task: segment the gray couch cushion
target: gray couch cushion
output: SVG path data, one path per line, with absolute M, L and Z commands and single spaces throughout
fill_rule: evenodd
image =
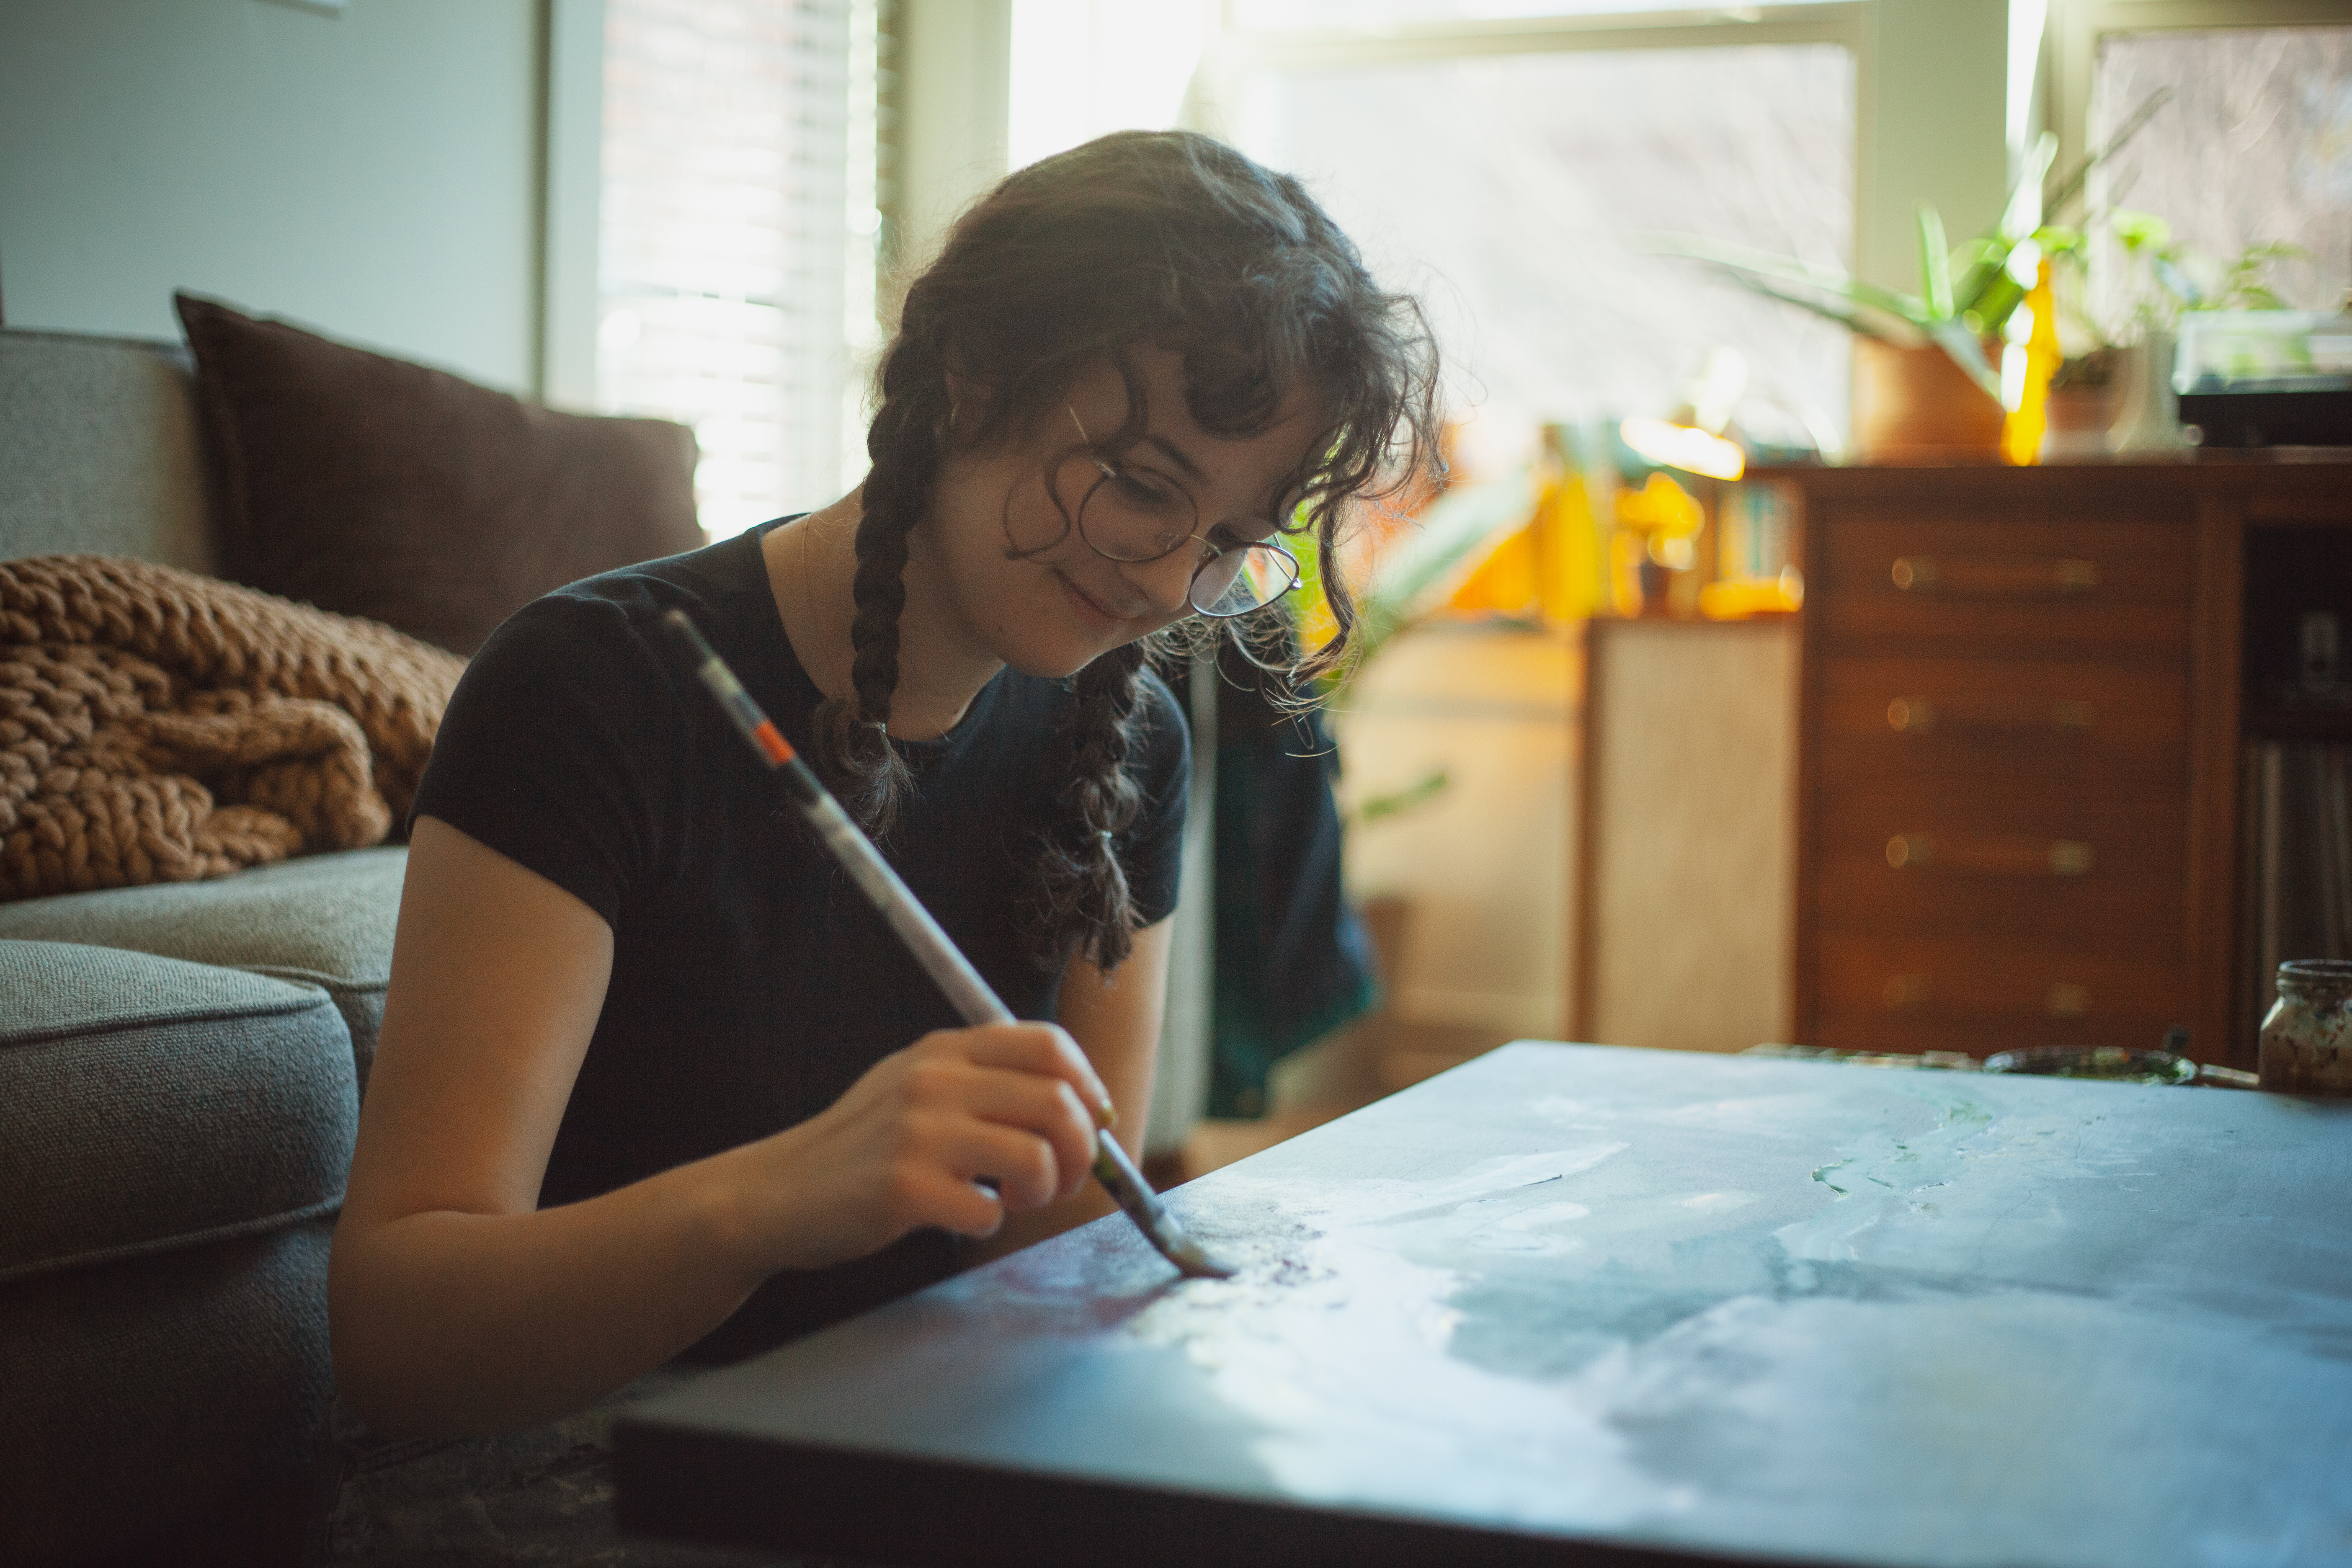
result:
M 0 942 L 0 992 L 9 1002 L 0 1024 L 0 1107 L 6 1107 L 6 1135 L 0 1138 L 0 1284 L 286 1229 L 330 1215 L 340 1203 L 356 1131 L 357 1098 L 347 1031 L 324 991 L 253 974 L 111 949 L 56 942 Z
M 122 949 L 253 972 L 323 987 L 340 1008 L 350 1034 L 357 1079 L 363 1089 L 380 1026 L 407 849 L 393 847 L 306 857 L 209 881 L 153 885 L 0 903 L 0 939 L 65 942 Z
M 77 1563 L 118 1551 L 135 1563 L 258 1563 L 261 1552 L 226 1551 L 208 1521 L 248 1520 L 289 1491 L 299 1498 L 319 1465 L 332 1385 L 325 1281 L 332 1221 L 325 1216 L 266 1235 L 0 1285 L 0 1563 Z
M 0 329 L 0 559 L 59 552 L 126 554 L 206 574 L 215 571 L 209 451 L 201 429 L 191 357 L 177 343 Z

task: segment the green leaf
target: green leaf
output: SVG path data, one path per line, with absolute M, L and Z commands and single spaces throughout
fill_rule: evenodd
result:
M 1953 253 L 1965 263 L 1953 286 L 1953 315 L 1960 318 L 1979 310 L 1981 298 L 2005 276 L 2004 270 L 2011 247 L 1995 237 L 1979 237 L 1963 242 Z
M 2025 297 L 2027 290 L 2007 270 L 2000 270 L 1992 277 L 1967 312 L 1974 331 L 1981 334 L 1997 333 Z
M 2058 211 L 2083 189 L 2093 168 L 2122 149 L 2162 106 L 2170 100 L 2173 91 L 2168 85 L 2152 91 L 2108 142 L 2087 156 L 2053 192 L 2045 194 L 2042 208 L 2045 216 Z
M 1402 789 L 1366 798 L 1358 805 L 1351 816 L 1352 824 L 1367 825 L 1407 812 L 1444 793 L 1450 785 L 1450 775 L 1446 769 L 1439 766 Z
M 2111 211 L 2108 219 L 2109 228 L 2130 254 L 2145 251 L 2162 253 L 2171 246 L 2171 232 L 2168 222 L 2155 215 L 2129 209 L 2117 208 Z
M 1927 323 L 1906 314 L 1898 316 L 1844 298 L 1814 294 L 1733 269 L 1726 269 L 1729 277 L 1756 292 L 1810 310 L 1862 333 L 1898 348 L 1921 347 L 1927 341 Z
M 2032 237 L 2041 246 L 2045 254 L 2055 258 L 2081 254 L 2087 246 L 2087 234 L 2083 230 L 2064 226 L 2046 225 L 2035 230 Z
M 1930 331 L 1934 342 L 1982 389 L 1999 403 L 2001 394 L 2000 377 L 1988 362 L 1981 342 L 1958 321 L 1937 323 Z
M 1439 498 L 1388 554 L 1361 596 L 1366 619 L 1398 626 L 1409 621 L 1425 608 L 1422 602 L 1470 554 L 1495 534 L 1524 523 L 1533 511 L 1538 497 L 1537 483 L 1531 469 L 1486 485 L 1456 487 Z
M 1940 214 L 1932 203 L 1923 201 L 1917 204 L 1916 214 L 1919 245 L 1923 299 L 1930 321 L 1948 321 L 1954 318 L 1953 288 L 1949 267 L 1949 248 Z
M 2237 265 L 2241 267 L 2259 266 L 2280 260 L 2307 260 L 2310 255 L 2307 249 L 2292 242 L 2272 241 L 2254 244 L 2242 253 Z
M 2017 182 L 2011 188 L 1996 232 L 2011 246 L 2033 232 L 2042 223 L 2044 206 L 2043 185 L 2057 152 L 2057 137 L 2045 132 L 2025 159 Z
M 1678 256 L 1710 266 L 1753 290 L 1815 312 L 1870 336 L 1901 347 L 1921 346 L 1930 318 L 1921 300 L 1839 273 L 1751 248 L 1695 236 L 1662 236 L 1652 238 L 1645 247 L 1655 253 Z

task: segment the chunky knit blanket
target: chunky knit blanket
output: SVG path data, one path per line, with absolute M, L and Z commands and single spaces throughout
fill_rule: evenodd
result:
M 463 660 L 374 623 L 331 614 L 233 584 L 131 559 L 73 555 L 0 561 L 0 899 L 213 877 L 303 853 L 377 844 L 407 812 Z

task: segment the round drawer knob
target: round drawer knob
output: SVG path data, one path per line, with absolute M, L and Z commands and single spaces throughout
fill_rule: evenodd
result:
M 1890 867 L 1898 870 L 1923 865 L 1932 857 L 1932 844 L 1927 836 L 1919 834 L 1904 834 L 1890 837 L 1884 852 Z

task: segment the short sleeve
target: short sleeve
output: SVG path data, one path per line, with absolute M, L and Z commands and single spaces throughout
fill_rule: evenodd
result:
M 1120 857 L 1128 878 L 1131 901 L 1140 926 L 1156 925 L 1175 910 L 1181 889 L 1183 837 L 1189 802 L 1192 762 L 1188 724 L 1171 690 L 1157 672 L 1147 667 L 1144 672 L 1143 727 L 1133 769 L 1142 799 L 1139 816 L 1120 844 Z
M 674 682 L 618 603 L 564 592 L 536 601 L 502 624 L 470 662 L 448 705 L 416 798 L 412 817 L 434 816 L 568 890 L 617 929 L 625 897 L 649 875 L 677 740 Z

